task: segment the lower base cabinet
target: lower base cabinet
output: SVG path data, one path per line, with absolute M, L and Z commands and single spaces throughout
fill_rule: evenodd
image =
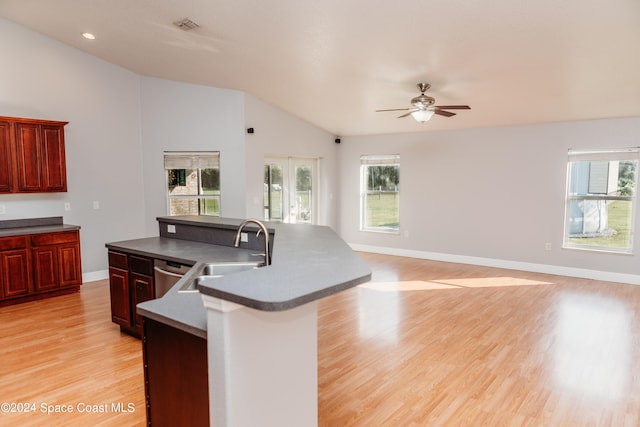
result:
M 108 255 L 109 263 L 109 277 L 112 321 L 120 326 L 121 331 L 140 338 L 142 334 L 142 317 L 136 314 L 136 304 L 155 298 L 155 292 L 153 272 L 153 259 L 136 255 L 113 251 L 109 251 Z
M 71 232 L 50 233 L 31 236 L 31 238 L 35 291 L 51 291 L 81 284 L 80 253 L 79 234 L 76 230 Z
M 0 306 L 4 306 L 46 297 L 74 292 L 78 291 L 82 282 L 80 244 L 79 234 L 77 230 L 5 237 L 0 238 Z
M 13 298 L 30 295 L 31 291 L 31 278 L 29 264 L 28 242 L 25 236 L 0 239 L 0 298 Z
M 148 318 L 143 318 L 143 349 L 147 418 L 148 426 L 209 426 L 209 406 L 207 340 Z

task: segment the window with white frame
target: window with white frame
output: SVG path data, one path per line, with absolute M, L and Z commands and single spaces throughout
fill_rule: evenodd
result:
M 398 154 L 392 155 L 363 155 L 360 159 L 361 182 L 360 189 L 361 201 L 360 230 L 369 231 L 395 233 L 399 233 L 399 189 L 400 159 Z
M 638 164 L 640 159 L 640 147 L 612 150 L 569 150 L 568 158 L 564 247 L 571 248 L 632 254 L 633 246 L 633 228 L 634 222 Z
M 205 215 L 220 216 L 220 181 L 219 152 L 164 152 L 164 165 L 167 190 L 167 211 L 169 216 L 184 215 Z

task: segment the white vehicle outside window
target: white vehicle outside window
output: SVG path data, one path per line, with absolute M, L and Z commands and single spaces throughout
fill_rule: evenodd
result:
M 615 150 L 570 150 L 568 160 L 564 244 L 564 248 L 582 249 L 630 254 L 633 250 L 633 236 L 638 164 L 640 157 L 640 149 L 635 147 Z

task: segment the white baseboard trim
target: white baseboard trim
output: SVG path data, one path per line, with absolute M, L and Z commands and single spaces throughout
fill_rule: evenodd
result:
M 476 265 L 499 268 L 525 271 L 549 274 L 606 281 L 630 284 L 636 285 L 640 285 L 640 275 L 620 273 L 588 269 L 522 262 L 478 257 L 421 251 L 405 249 L 383 247 L 357 244 L 349 244 L 354 251 L 367 252 L 439 261 L 457 263 Z
M 82 276 L 83 283 L 101 280 L 109 278 L 108 274 L 108 270 L 101 270 L 99 271 L 90 272 L 86 273 L 83 273 Z

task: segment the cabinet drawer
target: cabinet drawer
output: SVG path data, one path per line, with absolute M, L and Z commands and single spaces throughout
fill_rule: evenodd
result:
M 26 248 L 28 242 L 26 236 L 14 236 L 10 237 L 6 237 L 0 238 L 0 251 L 22 249 Z
M 146 275 L 153 276 L 153 259 L 131 255 L 130 254 L 129 259 L 130 271 L 137 273 Z
M 65 232 L 49 233 L 34 235 L 31 236 L 31 241 L 33 246 L 39 246 L 57 244 L 61 243 L 76 242 L 79 240 L 77 231 L 71 231 L 69 232 Z
M 116 252 L 108 251 L 108 261 L 109 267 L 114 267 L 119 268 L 124 270 L 128 270 L 128 258 L 126 254 Z

